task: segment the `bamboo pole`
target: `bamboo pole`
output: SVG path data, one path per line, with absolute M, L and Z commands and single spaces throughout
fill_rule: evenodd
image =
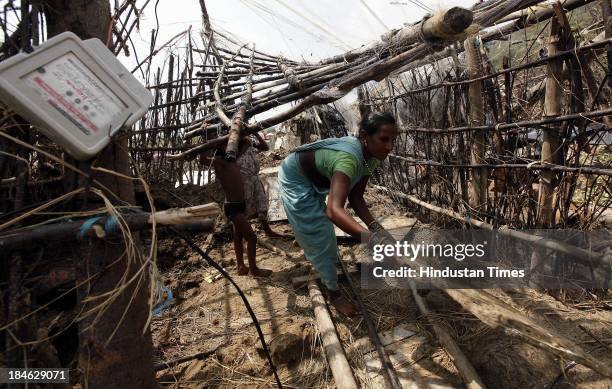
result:
M 544 117 L 550 117 L 560 115 L 562 110 L 562 97 L 563 89 L 561 84 L 562 78 L 563 65 L 561 61 L 553 61 L 548 63 L 544 107 Z M 555 173 L 551 171 L 542 171 L 540 178 L 540 186 L 538 196 L 538 207 L 537 216 L 538 224 L 542 227 L 550 227 L 553 223 L 554 219 L 553 210 L 553 199 L 556 185 L 554 181 L 555 179 Z M 541 154 L 541 164 L 561 164 L 560 148 L 562 144 L 558 128 L 552 127 L 543 131 L 543 140 Z M 551 22 L 550 37 L 548 48 L 549 55 L 554 55 L 561 51 L 560 30 L 561 26 L 557 17 L 554 17 Z
M 471 184 L 469 202 L 472 209 L 478 212 L 484 211 L 487 203 L 487 189 L 488 171 L 486 167 L 471 169 Z M 484 124 L 484 106 L 482 94 L 482 81 L 477 81 L 469 84 L 469 95 L 470 111 L 469 113 L 470 125 L 480 125 Z M 474 79 L 482 76 L 482 59 L 478 45 L 477 37 L 471 37 L 465 40 L 469 77 Z M 486 143 L 486 137 L 484 132 L 476 132 L 473 135 L 470 151 L 470 160 L 471 164 L 477 165 L 485 163 Z
M 332 74 L 336 76 L 340 75 L 350 67 L 346 64 L 332 64 L 301 74 L 297 74 L 304 85 L 308 81 L 316 80 L 320 76 L 326 76 Z M 257 86 L 253 88 L 253 92 L 259 91 L 280 85 L 287 84 L 287 81 L 284 74 L 281 76 L 270 77 L 274 80 L 269 80 L 263 83 L 258 83 L 261 81 L 254 81 L 253 84 L 257 84 Z M 240 91 L 223 97 L 220 101 L 231 101 L 242 96 L 244 92 Z M 294 89 L 289 87 L 278 91 L 278 93 L 289 92 L 287 93 L 294 92 Z M 197 109 L 203 110 L 206 107 L 201 107 Z M 313 85 L 309 81 L 308 85 Z M 242 82 L 240 85 L 244 85 Z
M 337 389 L 357 389 L 358 387 L 340 341 L 338 337 L 323 296 L 319 287 L 315 281 L 310 281 L 308 284 L 309 293 L 312 303 L 316 321 L 322 341 L 325 352 Z
M 223 105 L 221 101 L 220 92 L 220 88 L 226 68 L 226 67 L 230 61 L 224 63 L 219 73 L 216 81 L 214 87 L 215 106 L 215 110 L 216 114 L 219 119 L 225 126 L 229 127 L 232 125 L 231 121 L 227 115 L 224 111 Z
M 482 389 L 486 388 L 473 366 L 456 342 L 444 327 L 440 325 L 433 319 L 429 310 L 425 302 L 418 293 L 415 288 L 411 288 L 412 295 L 420 312 L 427 319 L 433 330 L 438 342 L 444 349 L 451 359 L 463 381 L 468 389 Z
M 367 91 L 366 87 L 365 85 L 361 85 L 357 90 L 358 96 L 358 108 L 360 115 L 360 119 L 363 120 L 368 116 L 371 111 L 371 107 L 370 106 L 366 104 L 367 98 L 366 99 Z
M 523 16 L 499 28 L 492 29 L 488 32 L 480 36 L 483 43 L 507 39 L 512 33 L 544 21 L 554 16 L 554 11 L 551 5 L 545 8 L 541 8 L 534 12 L 524 12 Z M 454 48 L 449 47 L 438 53 L 429 54 L 399 70 L 401 72 L 424 66 L 449 57 L 453 54 Z M 583 6 L 595 0 L 568 0 L 563 3 L 563 9 L 570 11 Z M 463 51 L 463 48 L 458 48 L 458 52 Z M 489 26 L 496 23 L 488 23 L 487 26 Z
M 108 218 L 102 218 L 89 228 L 85 229 L 85 222 L 72 222 L 48 225 L 38 228 L 0 236 L 0 249 L 5 250 L 12 250 L 19 249 L 46 242 L 66 242 L 75 241 L 88 238 L 96 238 L 100 239 L 117 236 L 122 236 L 122 231 L 117 227 L 108 228 L 109 225 L 115 225 L 119 222 L 113 217 Z M 167 226 L 176 226 L 186 232 L 196 233 L 207 232 L 212 232 L 214 228 L 214 220 L 201 218 L 189 218 L 187 219 L 176 219 L 171 223 L 166 223 L 157 227 L 162 229 Z M 151 219 L 149 214 L 135 215 L 123 215 L 123 221 L 129 228 L 130 232 L 144 231 L 152 228 Z
M 241 44 L 231 37 L 216 30 L 212 31 L 217 35 L 222 37 L 237 46 L 240 46 Z M 260 52 L 262 51 L 255 50 L 255 53 L 259 55 L 261 57 L 268 58 L 273 61 L 276 62 L 278 59 L 278 57 L 273 56 L 266 53 Z M 293 61 L 288 60 L 288 62 L 296 63 L 297 62 Z M 261 58 L 257 57 L 259 58 L 257 59 L 263 59 Z
M 303 88 L 302 82 L 296 73 L 294 69 L 290 67 L 281 60 L 280 59 L 277 66 L 283 74 L 287 83 L 294 89 L 299 90 Z
M 566 122 L 567 121 L 578 120 L 584 118 L 593 119 L 602 117 L 612 115 L 612 108 L 608 108 L 602 110 L 555 116 L 556 117 L 545 117 L 541 119 L 533 120 L 528 120 L 510 123 L 497 123 L 489 125 L 477 126 L 476 127 L 468 126 L 457 127 L 441 129 L 431 128 L 412 128 L 401 130 L 405 132 L 416 132 L 429 133 L 444 134 L 460 132 L 481 131 L 508 130 L 519 130 L 533 127 L 534 129 L 543 125 Z M 608 131 L 606 128 L 604 131 Z
M 223 64 L 223 61 L 217 49 L 212 29 L 210 23 L 209 17 L 205 3 L 205 0 L 199 0 L 202 16 L 201 14 L 202 20 L 203 29 L 201 32 L 201 37 L 204 42 L 208 36 L 210 48 L 214 57 L 217 61 L 218 64 Z
M 283 256 L 285 259 L 290 260 L 299 260 L 299 257 L 295 257 L 289 253 L 274 245 L 268 241 L 259 237 L 257 237 L 257 243 L 269 250 L 273 252 L 277 253 Z
M 612 38 L 612 7 L 610 4 L 610 0 L 600 0 L 600 5 L 602 13 L 604 23 L 605 33 L 605 38 L 608 39 Z M 607 47 L 607 73 L 608 77 L 607 82 L 608 89 L 612 89 L 612 45 L 610 42 Z
M 236 161 L 239 147 L 240 134 L 245 125 L 246 113 L 247 106 L 251 106 L 252 92 L 253 62 L 254 47 L 250 58 L 251 63 L 249 73 L 247 77 L 247 85 L 245 93 L 238 110 L 233 116 L 230 128 L 228 141 L 225 153 L 225 159 L 229 161 Z
M 612 367 L 606 359 L 598 359 L 586 352 L 580 345 L 573 342 L 552 328 L 548 328 L 534 319 L 527 316 L 513 307 L 508 305 L 486 290 L 466 289 L 448 289 L 444 291 L 452 298 L 479 319 L 492 328 L 502 326 L 510 329 L 529 343 L 541 348 L 570 361 L 575 361 L 607 377 L 612 377 Z
M 516 334 L 530 343 L 547 350 L 561 357 L 576 361 L 608 377 L 612 377 L 612 369 L 609 364 L 594 358 L 584 351 L 581 347 L 550 328 L 544 326 L 501 301 L 484 290 L 470 289 L 444 289 L 443 291 L 456 301 L 463 307 L 491 327 L 501 326 L 514 330 Z M 578 259 L 583 260 L 586 265 L 591 265 L 603 270 L 604 274 L 609 274 L 610 260 L 610 253 L 602 254 L 575 247 L 568 244 L 550 239 L 546 239 L 519 231 L 508 229 L 497 229 L 491 224 L 430 204 L 415 197 L 401 192 L 392 192 L 396 196 L 438 213 L 451 217 L 479 228 L 497 232 L 502 235 L 532 243 L 536 246 L 551 249 L 571 255 Z M 375 188 L 387 192 L 391 192 L 386 188 L 375 185 Z M 495 307 L 494 311 L 490 307 Z
M 472 23 L 473 17 L 472 11 L 459 7 L 453 7 L 447 10 L 441 10 L 431 17 L 423 20 L 413 25 L 408 26 L 396 31 L 392 31 L 390 35 L 386 37 L 382 40 L 328 59 L 321 61 L 321 64 L 352 62 L 362 56 L 374 53 L 381 58 L 388 55 L 391 51 L 400 52 L 410 46 L 425 41 L 429 45 L 445 40 L 456 40 L 457 35 L 461 35 L 466 28 Z
M 562 115 L 555 117 L 548 117 L 536 120 L 531 120 L 512 123 L 498 123 L 494 125 L 487 125 L 474 127 L 468 126 L 443 129 L 419 128 L 410 129 L 409 132 L 416 132 L 435 133 L 440 134 L 456 132 L 485 131 L 521 129 L 525 127 L 537 127 L 546 124 L 557 123 L 584 118 L 596 118 L 612 114 L 612 108 L 601 110 L 574 114 Z M 223 144 L 227 141 L 227 135 L 210 140 L 206 143 L 196 146 L 185 152 L 179 154 L 167 156 L 170 159 L 175 159 L 192 158 L 199 154 Z M 260 122 L 254 123 L 248 126 L 248 133 L 256 132 L 274 125 L 283 121 L 280 115 L 269 119 L 265 123 Z M 286 112 L 281 115 L 290 117 L 291 112 Z M 302 95 L 310 93 L 310 89 L 306 89 Z M 292 100 L 288 98 L 282 101 L 287 102 Z M 295 107 L 292 111 L 298 110 Z
M 273 67 L 275 65 L 277 61 L 277 57 L 270 56 L 266 56 L 256 55 L 253 57 L 258 60 L 264 61 L 268 61 Z M 218 47 L 218 51 L 233 55 L 236 53 L 232 51 L 221 47 Z M 286 62 L 291 64 L 293 65 L 297 65 L 298 63 L 294 61 L 286 59 L 285 60 Z M 249 57 L 243 54 L 238 55 L 244 58 L 249 58 Z M 217 33 L 217 35 L 222 35 L 218 33 Z M 258 53 L 258 51 L 255 52 Z
M 612 176 L 612 169 L 607 169 L 590 166 L 569 166 L 549 164 L 534 163 L 524 164 L 500 163 L 498 164 L 490 163 L 471 165 L 473 164 L 451 164 L 428 160 L 417 160 L 393 154 L 389 154 L 390 158 L 401 160 L 406 162 L 407 165 L 412 166 L 434 166 L 446 168 L 469 169 L 481 168 L 500 169 L 524 169 L 559 172 L 567 172 L 598 175 Z

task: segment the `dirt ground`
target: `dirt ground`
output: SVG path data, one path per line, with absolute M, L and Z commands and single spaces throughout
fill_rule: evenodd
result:
M 215 279 L 216 274 L 198 254 L 177 239 L 161 239 L 159 243 L 158 264 L 163 283 L 172 291 L 174 300 L 151 321 L 159 383 L 167 388 L 272 388 L 275 383 L 251 318 L 233 286 L 223 278 Z M 274 239 L 270 242 L 292 255 L 292 261 L 259 245 L 257 251 L 258 264 L 275 272 L 268 280 L 236 275 L 231 233 L 222 220 L 211 240 L 206 234 L 194 237 L 197 244 L 225 267 L 244 292 L 261 324 L 265 339 L 284 386 L 288 388 L 334 388 L 334 381 L 326 361 L 306 288 L 294 289 L 290 280 L 312 272 L 299 247 L 288 240 Z M 496 389 L 549 388 L 612 388 L 612 382 L 582 365 L 576 365 L 518 337 L 515 333 L 500 327 L 492 328 L 462 308 L 442 291 L 432 291 L 423 295 L 432 313 L 429 319 L 446 328 L 466 355 L 487 387 Z M 510 291 L 490 290 L 496 297 L 529 317 L 536 319 L 575 343 L 599 361 L 609 361 L 612 357 L 612 295 L 601 291 L 567 290 L 561 296 L 528 289 Z M 379 333 L 402 325 L 416 333 L 400 349 L 390 352 L 391 356 L 404 358 L 401 368 L 411 367 L 410 374 L 453 387 L 464 387 L 449 355 L 439 346 L 426 319 L 422 318 L 408 290 L 356 290 L 362 297 Z M 332 307 L 331 312 L 341 341 L 360 384 L 369 388 L 370 376 L 362 374 L 370 356 L 355 350 L 354 345 L 368 334 L 362 316 L 342 318 Z M 223 200 L 221 188 L 214 184 L 203 187 L 187 185 L 171 190 L 158 185 L 151 189 L 160 207 L 194 205 Z M 412 217 L 442 225 L 448 221 L 399 207 L 398 202 L 368 189 L 367 200 L 377 218 L 391 215 Z M 64 314 L 57 324 L 45 322 L 43 327 L 68 328 L 53 345 L 59 352 L 58 357 L 62 362 L 71 360 L 76 352 L 78 327 L 70 322 L 72 315 Z M 354 266 L 364 255 L 360 247 L 342 241 L 339 248 L 344 261 Z M 282 222 L 272 225 L 277 232 L 291 234 L 290 225 Z M 165 364 L 198 353 L 199 357 L 169 366 Z M 44 315 L 55 322 L 62 307 L 52 307 L 54 315 Z M 270 155 L 267 163 L 273 166 L 283 157 Z M 68 262 L 65 267 L 70 269 L 71 253 L 57 254 Z M 360 285 L 359 279 L 354 277 L 354 285 Z M 264 236 L 257 226 L 258 237 Z M 348 292 L 344 281 L 341 286 Z
M 174 292 L 173 303 L 153 319 L 152 328 L 157 364 L 204 352 L 202 357 L 158 370 L 158 380 L 165 387 L 197 388 L 274 387 L 275 383 L 252 321 L 234 287 L 225 278 L 213 279 L 216 273 L 201 258 L 177 240 L 160 241 L 159 264 L 164 284 Z M 269 279 L 238 276 L 235 271 L 235 259 L 229 230 L 223 223 L 211 242 L 205 235 L 197 237 L 196 242 L 227 270 L 246 295 L 259 321 L 284 386 L 299 388 L 334 388 L 334 381 L 325 359 L 306 288 L 294 289 L 290 280 L 312 271 L 296 244 L 288 240 L 274 239 L 270 242 L 292 255 L 292 261 L 259 245 L 257 251 L 258 266 L 275 271 Z M 435 321 L 445 327 L 456 340 L 488 388 L 610 388 L 612 382 L 583 366 L 571 363 L 524 341 L 503 328 L 491 328 L 466 311 L 441 291 L 430 291 L 425 297 Z M 538 319 L 576 343 L 596 358 L 612 358 L 612 299 L 611 295 L 586 296 L 570 292 L 559 300 L 536 290 L 495 291 L 495 295 L 527 315 Z M 403 324 L 419 334 L 402 351 L 408 353 L 408 363 L 416 374 L 455 387 L 462 387 L 461 380 L 449 356 L 439 347 L 427 322 L 419 313 L 408 290 L 357 290 L 362 296 L 379 333 Z M 356 340 L 368 336 L 362 317 L 344 318 L 331 309 L 338 333 L 353 368 L 357 371 L 365 366 L 365 356 L 351 349 Z M 375 216 L 404 215 L 408 212 L 388 198 L 369 190 L 367 195 Z M 176 194 L 183 201 L 203 203 L 212 199 L 219 193 L 209 188 L 181 188 Z M 339 251 L 345 261 L 355 263 L 363 253 L 358 246 L 342 244 Z M 276 222 L 272 227 L 278 232 L 291 234 L 290 225 Z M 271 157 L 269 163 L 278 164 L 278 157 Z M 264 236 L 257 228 L 258 237 Z M 360 285 L 357 277 L 353 284 Z

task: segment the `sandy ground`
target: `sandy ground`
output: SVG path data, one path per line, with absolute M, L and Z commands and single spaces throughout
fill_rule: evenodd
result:
M 160 243 L 159 261 L 164 283 L 174 292 L 175 301 L 153 320 L 152 327 L 157 362 L 168 361 L 201 352 L 210 352 L 206 357 L 185 362 L 158 372 L 158 380 L 166 387 L 197 388 L 274 387 L 274 381 L 254 326 L 234 287 L 225 279 L 206 281 L 214 273 L 201 258 L 178 241 L 167 240 Z M 294 289 L 291 283 L 292 278 L 310 273 L 310 266 L 297 246 L 290 241 L 273 238 L 272 243 L 291 254 L 293 261 L 258 245 L 257 260 L 259 266 L 275 271 L 268 280 L 237 275 L 234 269 L 235 261 L 229 230 L 224 226 L 211 243 L 210 256 L 225 267 L 244 292 L 257 316 L 284 386 L 300 388 L 321 388 L 334 387 L 334 382 L 325 359 L 306 288 Z M 434 314 L 432 318 L 445 327 L 457 341 L 489 388 L 612 388 L 612 382 L 582 366 L 576 366 L 522 340 L 502 328 L 491 328 L 464 310 L 441 291 L 432 291 L 424 296 Z M 610 345 L 612 338 L 612 299 L 609 294 L 587 299 L 569 291 L 563 303 L 547 294 L 532 290 L 494 292 L 498 297 L 529 316 L 537 317 L 581 346 L 595 357 L 611 358 Z M 363 297 L 379 333 L 403 324 L 419 334 L 401 350 L 414 372 L 427 379 L 454 387 L 462 387 L 461 380 L 448 355 L 438 346 L 426 321 L 420 315 L 408 290 L 357 290 Z M 357 339 L 367 336 L 365 324 L 359 315 L 353 318 L 342 318 L 332 309 L 337 331 L 346 351 Z M 391 200 L 369 191 L 369 199 L 376 217 L 407 214 Z M 362 254 L 358 246 L 342 245 L 339 250 L 345 262 L 356 262 Z M 350 351 L 347 356 L 356 372 L 364 366 L 364 355 Z M 272 226 L 278 232 L 291 233 L 291 227 L 284 222 Z M 206 246 L 206 235 L 195 239 L 201 248 Z

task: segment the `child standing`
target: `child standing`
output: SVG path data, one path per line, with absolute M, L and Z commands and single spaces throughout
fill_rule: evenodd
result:
M 216 177 L 220 182 L 226 197 L 224 205 L 224 212 L 227 218 L 231 221 L 233 226 L 234 248 L 236 254 L 237 268 L 238 275 L 245 275 L 250 274 L 256 277 L 267 277 L 271 275 L 273 271 L 266 269 L 258 268 L 256 262 L 256 246 L 257 238 L 250 225 L 246 214 L 247 206 L 246 207 L 244 184 L 240 170 L 240 165 L 235 161 L 229 161 L 225 159 L 225 150 L 226 144 L 216 150 L 213 165 Z M 247 248 L 248 268 L 244 262 L 244 248 L 243 243 L 246 239 Z M 239 146 L 239 152 L 244 150 L 244 143 L 251 143 L 245 139 L 241 139 L 241 143 Z
M 266 142 L 259 133 L 254 134 L 258 142 L 251 142 L 249 139 L 244 141 L 239 151 L 239 156 L 237 160 L 244 186 L 246 209 L 245 213 L 248 219 L 256 216 L 258 219 L 266 236 L 272 238 L 287 238 L 290 236 L 279 234 L 272 230 L 268 222 L 267 213 L 268 215 L 268 198 L 260 178 L 259 177 L 260 165 L 257 159 L 257 150 L 262 151 L 268 151 L 269 147 Z

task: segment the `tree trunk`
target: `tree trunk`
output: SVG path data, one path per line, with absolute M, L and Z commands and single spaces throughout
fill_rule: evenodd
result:
M 137 289 L 135 282 L 125 289 L 107 308 L 99 317 L 92 315 L 79 322 L 79 368 L 82 373 L 82 386 L 93 388 L 117 388 L 121 387 L 144 388 L 157 387 L 153 366 L 151 333 L 149 329 L 143 332 L 149 312 L 148 304 L 150 280 L 145 270 L 144 280 Z M 77 268 L 77 282 L 81 283 L 91 275 L 105 268 L 118 259 L 116 263 L 81 287 L 78 293 L 84 313 L 104 300 L 82 301 L 87 296 L 97 296 L 113 290 L 127 271 L 129 280 L 141 264 L 135 263 L 130 266 L 122 256 L 124 252 L 124 244 L 120 241 L 100 241 L 91 241 L 87 247 L 83 245 Z M 107 34 L 111 26 L 110 3 L 106 0 L 49 0 L 45 6 L 48 34 L 51 37 L 65 31 L 71 31 L 83 39 L 98 38 L 106 43 Z M 97 156 L 96 165 L 130 176 L 127 138 L 114 141 Z M 132 182 L 112 175 L 91 173 L 125 202 L 134 203 L 134 190 Z M 99 207 L 90 198 L 89 207 Z M 117 326 L 117 331 L 108 342 Z

